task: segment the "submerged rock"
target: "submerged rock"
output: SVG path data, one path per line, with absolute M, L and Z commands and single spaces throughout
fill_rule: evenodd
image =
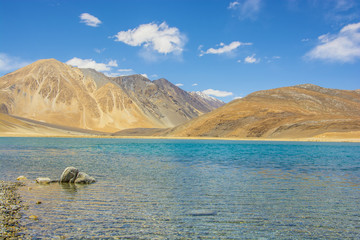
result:
M 87 184 L 94 183 L 96 180 L 92 177 L 91 177 L 87 174 L 83 172 L 79 172 L 75 181 L 75 183 L 82 184 Z
M 203 209 L 201 210 L 193 210 L 189 212 L 189 215 L 194 216 L 213 216 L 217 215 L 217 212 L 215 211 Z
M 50 178 L 44 177 L 40 177 L 35 179 L 36 183 L 41 184 L 50 184 L 51 180 Z
M 74 183 L 76 179 L 79 172 L 79 170 L 77 168 L 73 167 L 67 167 L 63 172 L 60 178 L 60 183 Z
M 69 183 L 86 184 L 90 184 L 96 182 L 95 178 L 94 178 L 90 176 L 84 172 L 79 172 L 79 170 L 77 168 L 73 167 L 67 167 L 63 172 L 60 178 L 60 183 Z

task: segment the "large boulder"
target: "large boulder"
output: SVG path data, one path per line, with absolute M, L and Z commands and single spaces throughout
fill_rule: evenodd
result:
M 79 172 L 75 181 L 75 183 L 80 184 L 87 184 L 94 183 L 96 180 L 92 177 L 91 177 L 87 174 L 83 172 Z
M 63 172 L 60 178 L 60 183 L 74 183 L 76 179 L 79 172 L 79 170 L 77 168 L 73 167 L 67 167 Z

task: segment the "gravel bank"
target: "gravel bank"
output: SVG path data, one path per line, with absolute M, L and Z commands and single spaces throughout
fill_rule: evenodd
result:
M 20 224 L 21 210 L 23 207 L 20 197 L 16 190 L 19 186 L 23 186 L 24 184 L 20 182 L 14 182 L 0 181 L 0 239 L 20 239 L 24 237 L 21 233 L 23 229 Z

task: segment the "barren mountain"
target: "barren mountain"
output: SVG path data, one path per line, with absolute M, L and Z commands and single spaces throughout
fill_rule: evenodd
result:
M 242 99 L 235 100 L 222 107 L 201 116 L 175 128 L 167 135 L 171 136 L 194 137 L 228 137 L 251 138 L 294 138 L 311 137 L 323 134 L 350 132 L 356 133 L 355 135 L 360 133 L 360 92 L 322 88 L 311 84 L 305 84 L 292 87 L 287 87 L 263 91 L 255 92 Z
M 192 98 L 190 94 L 173 85 L 165 80 L 151 81 L 139 75 L 114 78 L 110 78 L 91 69 L 79 69 L 60 62 L 54 59 L 47 59 L 36 62 L 0 78 L 0 113 L 9 114 L 48 123 L 94 130 L 113 132 L 123 129 L 136 127 L 149 128 L 158 127 L 158 128 L 175 126 L 214 109 Z M 177 95 L 169 95 L 174 92 L 182 93 Z

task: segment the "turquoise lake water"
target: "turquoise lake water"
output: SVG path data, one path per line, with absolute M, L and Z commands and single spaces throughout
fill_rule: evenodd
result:
M 97 183 L 85 186 L 63 184 L 37 185 L 31 182 L 20 190 L 25 204 L 30 205 L 21 220 L 26 229 L 25 233 L 35 239 L 84 238 L 107 239 L 137 238 L 144 239 L 344 239 L 360 239 L 360 143 L 248 142 L 242 141 L 176 140 L 111 139 L 31 138 L 0 138 L 0 180 L 13 180 L 21 174 L 31 179 L 42 177 L 59 178 L 66 166 L 73 166 L 96 178 Z M 27 219 L 31 215 L 38 215 L 39 221 Z M 43 204 L 34 204 L 39 200 Z

